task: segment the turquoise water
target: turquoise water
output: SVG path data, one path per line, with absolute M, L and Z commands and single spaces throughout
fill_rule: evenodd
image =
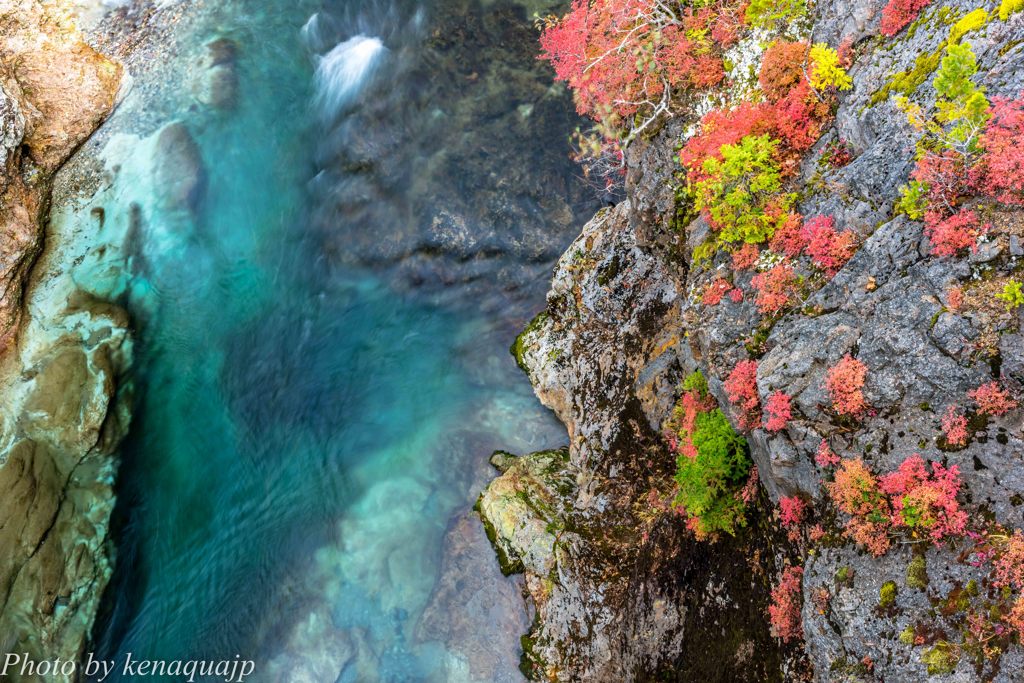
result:
M 478 528 L 458 524 L 490 475 L 487 457 L 496 447 L 529 450 L 560 444 L 565 433 L 537 403 L 506 349 L 527 314 L 542 305 L 543 273 L 571 233 L 554 234 L 541 251 L 445 256 L 445 244 L 372 253 L 374 244 L 409 243 L 436 188 L 461 186 L 426 155 L 433 141 L 420 138 L 447 103 L 425 106 L 417 63 L 436 14 L 462 12 L 451 7 L 245 2 L 222 5 L 188 37 L 195 45 L 224 34 L 238 45 L 238 107 L 227 115 L 209 115 L 192 105 L 172 107 L 175 87 L 134 97 L 164 97 L 158 110 L 186 122 L 206 167 L 207 189 L 194 216 L 157 209 L 143 213 L 141 246 L 131 274 L 128 299 L 138 324 L 134 416 L 118 484 L 117 567 L 95 635 L 97 651 L 108 658 L 231 659 L 237 654 L 258 664 L 252 680 L 310 681 L 517 680 L 518 637 L 529 621 L 518 601 L 439 591 L 457 555 L 464 571 L 506 597 L 519 590 L 502 577 Z M 416 178 L 394 182 L 402 150 L 381 152 L 381 169 L 351 164 L 351 151 L 404 140 Z M 331 49 L 359 35 L 381 38 L 379 45 L 356 42 L 330 70 L 322 63 Z M 486 237 L 496 220 L 463 211 L 460 222 Z M 565 146 L 568 127 L 522 145 Z M 168 68 L 186 81 L 194 64 L 183 57 Z M 434 255 L 447 265 L 441 285 L 431 279 Z M 480 619 L 480 599 L 490 611 L 481 628 L 464 625 Z M 421 92 L 415 112 L 398 100 Z M 378 116 L 368 104 L 387 104 L 392 117 Z M 138 116 L 138 107 L 124 107 L 114 117 Z M 471 129 L 460 136 L 462 146 L 475 145 Z M 301 30 L 316 11 L 324 23 Z M 516 197 L 516 186 L 505 180 L 502 192 Z

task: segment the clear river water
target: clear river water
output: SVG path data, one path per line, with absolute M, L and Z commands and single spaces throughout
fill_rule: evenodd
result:
M 121 155 L 117 194 L 107 213 L 134 216 L 137 250 L 122 274 L 137 333 L 132 426 L 122 449 L 115 516 L 116 568 L 94 634 L 98 656 L 161 659 L 253 659 L 258 666 L 250 681 L 518 681 L 519 636 L 530 625 L 514 579 L 502 577 L 471 506 L 492 472 L 487 459 L 495 448 L 523 452 L 562 445 L 566 432 L 537 401 L 507 350 L 517 331 L 542 305 L 551 266 L 594 206 L 569 158 L 569 134 L 576 124 L 570 100 L 536 59 L 531 13 L 546 8 L 447 0 L 413 3 L 385 0 L 187 2 L 171 48 L 154 56 L 106 127 L 136 137 L 112 136 L 107 157 Z M 182 205 L 153 200 L 167 190 L 149 167 L 166 156 L 152 136 L 172 120 L 183 124 L 201 159 L 202 186 Z M 218 48 L 238 87 L 230 105 L 217 109 L 197 101 L 192 90 L 208 76 L 210 41 L 228 40 Z

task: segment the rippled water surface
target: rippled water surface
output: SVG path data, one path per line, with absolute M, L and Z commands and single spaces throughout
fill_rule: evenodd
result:
M 106 657 L 256 659 L 256 680 L 298 681 L 517 680 L 518 637 L 529 625 L 513 580 L 502 578 L 470 505 L 492 473 L 486 460 L 494 448 L 536 449 L 560 444 L 565 433 L 537 403 L 506 349 L 520 325 L 541 305 L 550 265 L 590 208 L 567 159 L 572 105 L 533 58 L 532 31 L 524 7 L 494 3 L 377 4 L 270 1 L 196 4 L 203 18 L 186 25 L 158 83 L 140 82 L 115 117 L 138 117 L 141 136 L 179 119 L 197 143 L 206 185 L 191 212 L 149 200 L 162 191 L 145 172 L 124 179 L 123 206 L 106 209 L 136 216 L 139 250 L 132 263 L 127 296 L 138 324 L 135 415 L 123 452 L 117 516 L 117 568 L 96 633 L 97 649 Z M 234 46 L 239 92 L 234 109 L 213 113 L 186 96 L 207 41 L 227 37 Z M 150 161 L 141 144 L 126 153 L 141 168 Z

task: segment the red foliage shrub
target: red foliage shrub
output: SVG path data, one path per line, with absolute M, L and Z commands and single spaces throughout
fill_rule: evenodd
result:
M 922 9 L 930 4 L 930 0 L 890 0 L 883 10 L 880 26 L 880 32 L 884 35 L 890 37 L 898 33 L 906 26 L 915 20 Z
M 824 468 L 833 467 L 841 462 L 839 456 L 834 453 L 827 441 L 823 439 L 818 448 L 815 457 L 815 461 L 818 466 Z
M 704 305 L 713 306 L 718 305 L 726 294 L 732 289 L 732 285 L 725 279 L 719 277 L 707 285 L 704 290 L 701 301 Z
M 771 113 L 775 136 L 784 141 L 790 154 L 784 156 L 782 165 L 784 170 L 795 172 L 799 165 L 801 154 L 812 146 L 821 135 L 824 123 L 830 119 L 830 109 L 828 103 L 819 99 L 806 79 L 788 92 L 786 96 L 774 104 Z
M 671 418 L 667 424 L 667 430 L 665 436 L 672 450 L 690 458 L 696 458 L 698 454 L 696 447 L 691 437 L 695 431 L 697 418 L 700 414 L 714 410 L 717 406 L 713 398 L 709 395 L 704 395 L 700 390 L 687 390 L 680 398 L 675 407 Z
M 1024 205 L 1024 98 L 1013 100 L 1002 98 L 993 98 L 990 111 L 992 116 L 979 140 L 983 152 L 978 164 L 971 169 L 972 184 L 978 191 L 1006 204 Z
M 807 52 L 809 48 L 807 42 L 798 42 L 776 41 L 770 45 L 764 54 L 759 75 L 759 83 L 767 99 L 771 102 L 775 102 L 783 98 L 794 88 L 806 79 L 804 68 Z
M 765 411 L 767 418 L 764 423 L 765 429 L 772 432 L 781 431 L 792 417 L 791 408 L 791 397 L 781 391 L 775 391 L 768 398 L 765 403 Z
M 892 525 L 897 528 L 908 528 L 916 535 L 926 535 L 938 546 L 946 538 L 962 535 L 966 527 L 967 515 L 960 509 L 956 498 L 961 485 L 957 465 L 946 469 L 941 463 L 932 462 L 930 475 L 923 459 L 918 455 L 912 455 L 905 460 L 896 471 L 881 477 L 880 484 L 882 491 L 889 495 Z
M 732 264 L 734 269 L 738 271 L 747 270 L 754 266 L 760 255 L 760 250 L 756 244 L 748 243 L 744 243 L 742 247 L 732 253 Z
M 661 98 L 665 88 L 700 88 L 717 84 L 725 76 L 720 50 L 735 39 L 736 12 L 726 6 L 682 9 L 681 26 L 667 22 L 649 0 L 575 0 L 568 14 L 545 27 L 540 38 L 542 57 L 553 65 L 557 79 L 566 82 L 573 91 L 579 113 L 601 120 L 614 116 L 627 119 Z M 710 41 L 705 34 L 710 31 L 715 38 Z
M 830 277 L 835 275 L 851 257 L 855 250 L 856 239 L 854 233 L 848 230 L 836 232 L 834 218 L 830 216 L 817 216 L 805 220 L 801 233 L 803 240 L 806 244 L 806 252 L 814 264 L 826 272 Z
M 846 525 L 847 535 L 874 555 L 881 556 L 889 549 L 890 543 L 887 533 L 890 522 L 889 515 L 890 509 L 887 501 L 880 490 L 877 479 L 860 459 L 841 461 L 832 482 L 825 485 L 826 490 L 839 510 L 852 517 Z
M 964 301 L 964 296 L 962 288 L 953 286 L 946 291 L 946 305 L 949 310 L 954 312 L 958 311 L 962 308 Z
M 969 187 L 970 181 L 970 173 L 963 155 L 953 150 L 945 150 L 940 153 L 928 152 L 918 160 L 911 175 L 911 179 L 927 185 L 928 189 L 926 197 L 929 205 L 944 216 L 952 212 Z
M 1018 407 L 1018 402 L 1012 398 L 1008 390 L 1002 388 L 999 382 L 995 380 L 984 384 L 974 390 L 968 392 L 968 396 L 974 400 L 979 406 L 979 413 L 985 415 L 1000 416 Z
M 823 152 L 821 159 L 832 168 L 840 168 L 850 163 L 853 158 L 852 150 L 848 143 L 844 140 L 840 139 L 829 143 Z
M 743 301 L 744 297 L 743 291 L 739 288 L 735 288 L 730 291 L 728 295 L 730 300 L 734 303 L 739 303 Z
M 783 526 L 787 528 L 797 527 L 802 523 L 807 509 L 807 505 L 802 499 L 796 496 L 790 497 L 781 497 L 779 501 L 780 517 Z
M 734 145 L 748 135 L 767 135 L 783 143 L 778 150 L 779 164 L 784 175 L 791 175 L 797 171 L 802 153 L 811 147 L 820 136 L 823 124 L 830 119 L 829 103 L 819 99 L 807 81 L 803 79 L 776 101 L 756 103 L 744 102 L 733 108 L 712 110 L 702 118 L 700 133 L 689 139 L 680 152 L 680 161 L 687 170 L 690 182 L 697 183 L 707 178 L 702 167 L 708 158 L 722 159 L 721 148 L 726 145 Z
M 802 637 L 803 633 L 801 617 L 802 599 L 802 584 L 803 568 L 790 566 L 784 571 L 779 583 L 772 591 L 771 603 L 768 608 L 769 617 L 772 633 L 784 641 Z
M 770 315 L 778 312 L 788 305 L 793 297 L 797 295 L 799 286 L 799 281 L 792 266 L 787 263 L 780 263 L 764 273 L 756 275 L 752 280 L 752 286 L 757 292 L 755 300 L 758 309 L 761 313 Z
M 841 461 L 833 482 L 826 484 L 826 488 L 839 510 L 849 515 L 858 516 L 867 515 L 878 510 L 884 502 L 879 489 L 877 479 L 860 459 L 846 459 Z
M 1000 549 L 999 554 L 993 563 L 994 567 L 994 582 L 997 587 L 1007 587 L 1017 590 L 1024 590 L 1024 534 L 1018 529 L 1007 540 Z
M 748 135 L 756 135 L 770 132 L 763 105 L 744 101 L 733 109 L 712 109 L 701 119 L 700 133 L 690 138 L 680 152 L 680 163 L 687 169 L 689 180 L 694 184 L 706 178 L 703 169 L 704 162 L 710 158 L 722 160 L 721 147 L 728 145 L 734 145 Z
M 976 250 L 979 237 L 986 232 L 988 226 L 982 226 L 975 212 L 971 210 L 962 210 L 957 213 L 945 218 L 941 218 L 941 213 L 930 211 L 925 214 L 925 233 L 932 244 L 932 254 L 942 257 L 949 256 L 954 256 L 967 249 Z
M 832 398 L 834 408 L 838 414 L 853 417 L 858 417 L 866 410 L 867 406 L 862 391 L 867 373 L 867 367 L 860 361 L 853 358 L 850 354 L 846 354 L 838 363 L 829 370 L 826 379 L 826 386 Z
M 758 421 L 759 398 L 757 390 L 757 360 L 745 360 L 738 363 L 724 382 L 724 387 L 729 401 L 742 410 L 743 414 L 740 421 L 741 429 L 752 429 L 758 426 Z
M 1013 605 L 1009 613 L 1002 615 L 1001 619 L 1017 636 L 1018 640 L 1024 642 L 1024 597 L 1019 597 Z
M 968 438 L 968 422 L 965 416 L 959 412 L 955 406 L 949 406 L 942 419 L 942 429 L 944 433 L 945 439 L 948 445 L 955 448 L 966 446 Z
M 798 257 L 806 245 L 803 238 L 802 227 L 802 217 L 796 213 L 790 213 L 785 221 L 775 232 L 769 244 L 772 251 L 791 257 Z

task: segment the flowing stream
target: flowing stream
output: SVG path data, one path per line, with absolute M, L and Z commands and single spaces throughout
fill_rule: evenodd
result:
M 117 566 L 94 634 L 98 656 L 161 659 L 253 659 L 258 666 L 250 681 L 518 681 L 519 636 L 530 625 L 514 579 L 502 577 L 471 506 L 492 472 L 486 459 L 495 448 L 529 451 L 564 443 L 564 431 L 538 403 L 507 350 L 518 329 L 542 304 L 551 265 L 593 207 L 568 158 L 572 103 L 535 59 L 535 32 L 522 5 L 441 0 L 419 4 L 388 0 L 305 1 L 238 0 L 195 4 L 176 34 L 177 44 L 136 85 L 108 124 L 105 158 L 118 177 L 104 197 L 108 233 L 121 224 L 135 250 L 118 269 L 116 290 L 137 321 L 134 417 L 122 454 L 115 527 Z M 238 92 L 218 111 L 196 101 L 191 86 L 227 69 Z M 115 277 L 86 263 L 80 282 Z

